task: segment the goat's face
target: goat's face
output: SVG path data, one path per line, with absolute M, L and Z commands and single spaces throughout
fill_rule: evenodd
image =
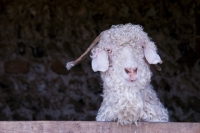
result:
M 151 73 L 148 66 L 150 64 L 156 64 L 161 62 L 161 60 L 158 54 L 157 55 L 155 44 L 150 41 L 144 43 L 149 43 L 146 45 L 142 43 L 136 43 L 133 41 L 128 41 L 124 43 L 116 44 L 112 43 L 117 39 L 110 40 L 106 39 L 103 38 L 96 47 L 93 48 L 91 52 L 92 52 L 92 68 L 94 72 L 100 71 L 100 72 L 104 73 L 109 76 L 113 75 L 125 83 L 135 84 L 134 83 L 139 79 L 146 78 L 150 80 Z M 148 70 L 143 70 L 146 69 Z
M 133 46 L 126 44 L 125 45 L 119 46 L 117 47 L 113 45 L 107 45 L 106 47 L 102 48 L 97 47 L 93 48 L 92 53 L 92 68 L 94 72 L 99 71 L 103 73 L 109 73 L 109 75 L 113 75 L 112 74 L 117 77 L 121 79 L 120 80 L 126 83 L 128 82 L 131 83 L 135 83 L 138 78 L 142 72 L 143 71 L 141 65 L 149 65 L 145 63 L 144 57 L 143 50 L 142 46 Z

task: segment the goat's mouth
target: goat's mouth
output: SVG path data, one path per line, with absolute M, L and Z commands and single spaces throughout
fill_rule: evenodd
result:
M 126 76 L 125 78 L 124 76 L 124 81 L 127 83 L 135 83 L 137 80 L 138 79 L 136 75 L 134 78 L 133 78 Z
M 131 79 L 124 78 L 124 84 L 129 86 L 133 86 L 137 84 L 137 79 L 132 80 L 134 79 L 131 80 Z
M 135 80 L 130 80 L 130 82 L 134 82 L 138 79 L 133 79 Z
M 133 83 L 137 81 L 137 78 L 133 79 L 126 79 L 127 82 L 129 82 Z

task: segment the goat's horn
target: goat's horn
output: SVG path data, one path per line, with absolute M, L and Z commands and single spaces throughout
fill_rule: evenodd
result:
M 99 34 L 87 49 L 79 58 L 74 61 L 69 62 L 66 64 L 66 68 L 69 70 L 78 63 L 83 60 L 94 46 L 98 43 L 100 39 L 100 35 Z

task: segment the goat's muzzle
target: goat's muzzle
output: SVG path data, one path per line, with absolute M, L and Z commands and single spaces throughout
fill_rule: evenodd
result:
M 129 77 L 129 81 L 133 82 L 134 81 L 137 79 L 137 75 L 136 77 L 137 73 L 137 67 L 133 67 L 135 68 L 124 68 L 124 69 L 126 73 Z

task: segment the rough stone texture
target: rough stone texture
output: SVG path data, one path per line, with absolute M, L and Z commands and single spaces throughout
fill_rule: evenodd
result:
M 28 65 L 26 62 L 16 60 L 14 61 L 10 61 L 6 62 L 4 68 L 5 68 L 5 72 L 8 73 L 15 74 L 24 73 L 24 74 L 28 73 L 29 70 Z
M 51 70 L 57 74 L 61 74 L 66 75 L 68 74 L 68 72 L 64 64 L 59 61 L 60 60 L 55 60 L 54 62 L 53 60 L 51 67 L 50 65 Z
M 102 91 L 101 81 L 98 73 L 91 72 L 89 57 L 70 71 L 66 71 L 64 67 L 65 63 L 75 59 L 82 54 L 97 35 L 102 31 L 109 28 L 111 25 L 129 23 L 138 24 L 142 25 L 147 33 L 158 46 L 158 51 L 164 63 L 161 66 L 163 71 L 159 72 L 152 66 L 153 75 L 152 79 L 152 84 L 157 92 L 159 97 L 169 111 L 171 121 L 184 121 L 193 122 L 200 121 L 200 59 L 200 25 L 199 21 L 200 11 L 200 2 L 194 0 L 176 1 L 169 1 L 143 0 L 138 2 L 131 0 L 111 0 L 107 1 L 101 0 L 81 0 L 83 1 L 69 0 L 65 1 L 61 0 L 37 0 L 33 1 L 19 0 L 1 0 L 0 3 L 0 100 L 0 120 L 94 120 L 102 99 L 100 95 Z

